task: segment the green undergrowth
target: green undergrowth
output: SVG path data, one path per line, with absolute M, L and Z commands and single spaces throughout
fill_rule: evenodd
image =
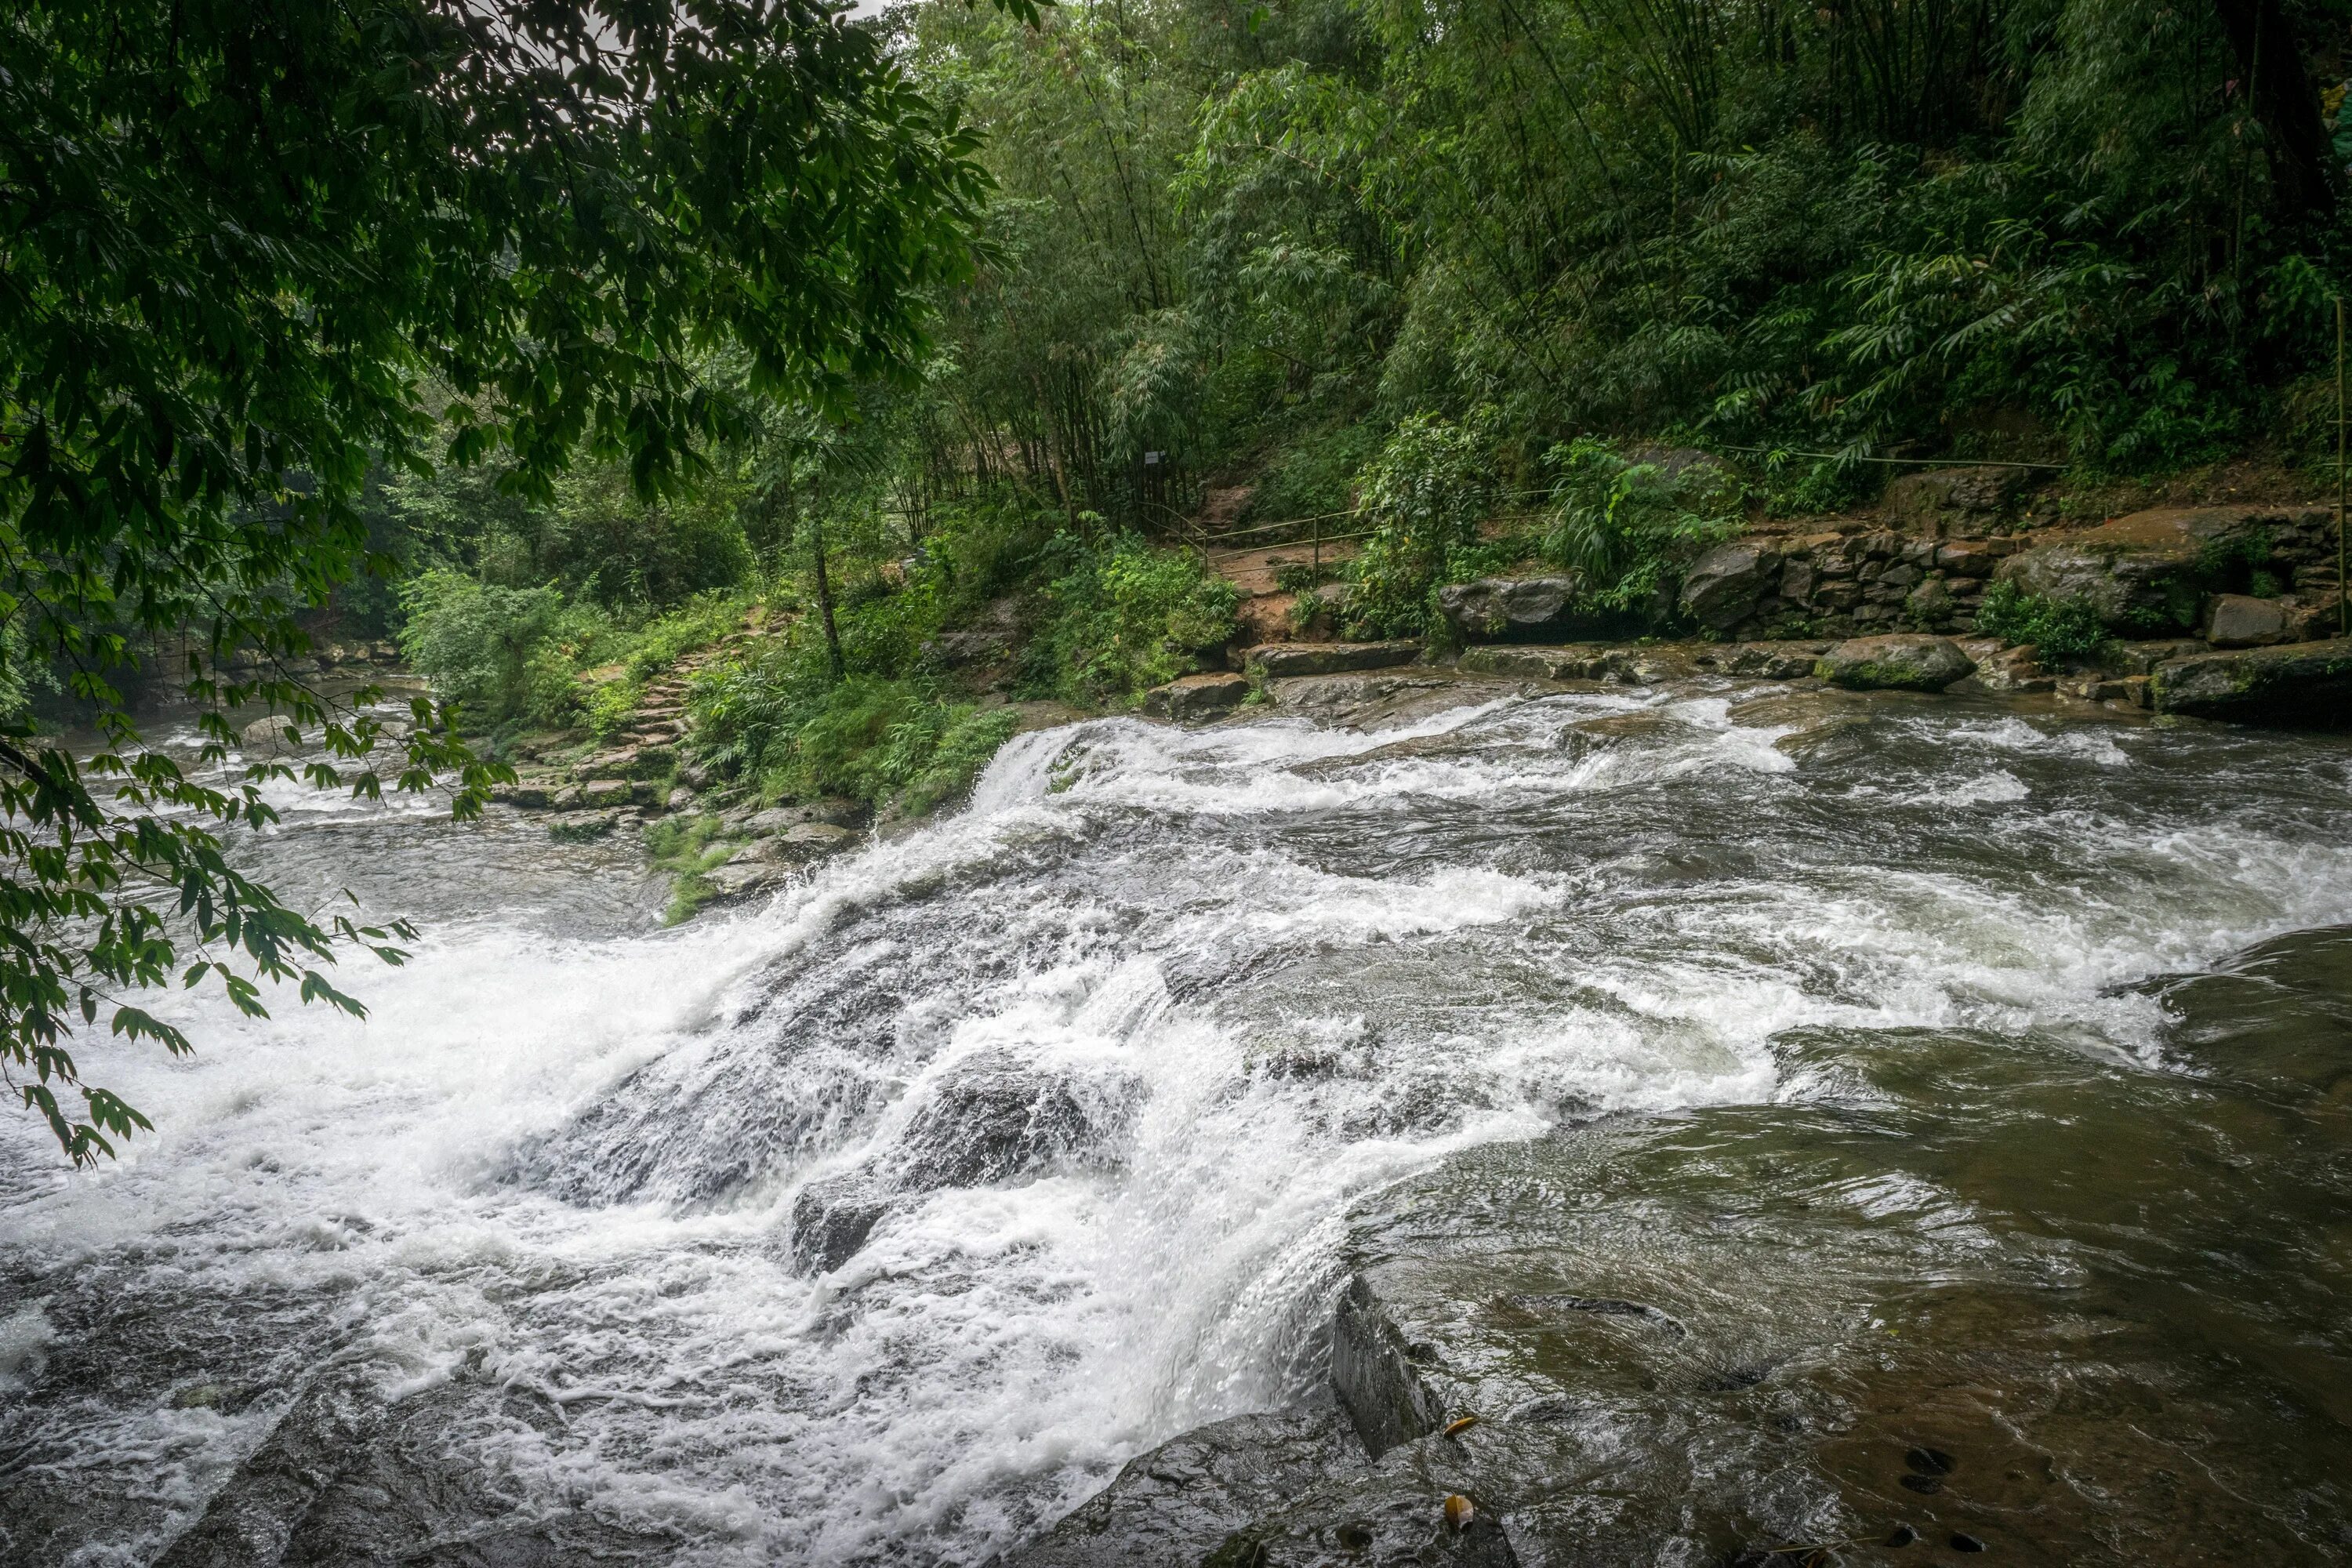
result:
M 1444 636 L 1448 630 L 1437 609 L 1437 591 L 1449 584 L 1540 566 L 1578 579 L 1580 608 L 1652 635 L 1678 630 L 1673 592 L 1683 570 L 1705 550 L 1738 533 L 1757 489 L 1727 463 L 1695 451 L 1672 451 L 1582 437 L 1548 448 L 1539 467 L 1549 481 L 1543 489 L 1513 488 L 1492 413 L 1479 413 L 1460 423 L 1421 415 L 1402 420 L 1360 474 L 1361 506 L 1373 529 L 1361 554 L 1349 565 L 1346 626 L 1355 635 L 1375 637 Z
M 654 867 L 673 878 L 672 896 L 665 910 L 664 922 L 674 925 L 688 919 L 713 892 L 706 874 L 727 861 L 736 850 L 734 843 L 715 841 L 722 826 L 720 819 L 710 815 L 664 817 L 649 825 L 645 833 L 646 848 Z
M 689 695 L 698 753 L 718 774 L 751 787 L 762 801 L 839 795 L 911 816 L 924 816 L 961 795 L 1013 730 L 1017 716 L 1007 708 L 986 709 L 955 696 L 932 679 L 856 675 L 832 685 L 822 666 L 785 645 L 698 675 Z
M 1045 591 L 1044 623 L 1029 645 L 1023 673 L 1026 691 L 1087 704 L 1122 705 L 1145 690 L 1202 667 L 1202 656 L 1232 638 L 1239 594 L 1232 583 L 1213 574 L 1192 552 L 1154 546 L 1135 534 L 1122 533 L 1099 543 L 1063 535 L 1057 552 L 1064 568 Z
M 551 585 L 520 589 L 487 584 L 451 569 L 435 568 L 412 578 L 403 588 L 400 646 L 411 667 L 432 679 L 438 693 L 457 704 L 469 730 L 491 733 L 584 727 L 603 737 L 634 711 L 646 679 L 739 626 L 756 596 L 745 588 L 705 594 L 663 614 L 614 609 Z
M 919 553 L 887 563 L 850 562 L 835 586 L 842 673 L 836 680 L 818 616 L 804 615 L 789 628 L 696 674 L 688 693 L 695 757 L 719 779 L 762 800 L 843 795 L 901 816 L 922 816 L 961 797 L 1018 723 L 1009 707 L 982 703 L 983 683 L 1017 697 L 1053 698 L 1085 706 L 1127 706 L 1147 689 L 1195 668 L 1233 636 L 1237 591 L 1191 552 L 1156 544 L 1083 513 L 1073 522 L 1014 493 L 939 510 Z M 940 635 L 980 626 L 1003 650 L 967 668 L 948 668 L 937 655 Z
M 2088 658 L 2109 639 L 2110 634 L 2095 608 L 2081 599 L 2060 601 L 2025 592 L 2011 582 L 1996 582 L 1988 588 L 1977 616 L 1977 631 L 2010 646 L 2031 644 L 2043 661 Z

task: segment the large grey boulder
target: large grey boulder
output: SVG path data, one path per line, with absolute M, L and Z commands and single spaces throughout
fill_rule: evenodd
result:
M 1411 639 L 1365 643 L 1282 643 L 1264 645 L 1250 650 L 1246 661 L 1270 679 L 1284 679 L 1390 668 L 1412 663 L 1421 655 L 1423 645 Z
M 1611 618 L 1581 607 L 1582 581 L 1573 575 L 1520 578 L 1490 578 L 1441 587 L 1436 596 L 1440 612 L 1465 640 L 1475 642 L 1521 640 L 1563 640 L 1603 634 Z
M 2150 632 L 2197 627 L 2207 598 L 2268 550 L 2273 531 L 2297 526 L 2309 508 L 2216 507 L 2157 510 L 2132 514 L 2095 528 L 2062 531 L 1999 563 L 1993 579 L 2054 601 L 2087 603 L 2111 626 L 2139 627 Z
M 2280 601 L 2239 595 L 2225 594 L 2214 595 L 2206 614 L 2205 638 L 2218 648 L 2241 648 L 2290 641 L 2288 607 Z
M 1142 708 L 1147 714 L 1176 720 L 1208 718 L 1225 712 L 1239 705 L 1250 691 L 1246 677 L 1229 671 L 1185 676 L 1146 692 Z
M 239 735 L 246 750 L 260 752 L 291 752 L 304 749 L 304 743 L 293 720 L 286 715 L 271 715 L 244 726 Z
M 2352 728 L 2352 639 L 2339 639 L 2219 652 L 2168 661 L 2155 668 L 2151 689 L 2152 706 L 2162 712 L 2315 728 Z
M 1766 593 L 1778 589 L 1782 562 L 1779 552 L 1756 542 L 1735 542 L 1712 549 L 1696 562 L 1684 577 L 1679 600 L 1683 612 L 1701 626 L 1715 630 L 1727 629 L 1753 615 Z
M 1947 637 L 1890 635 L 1851 639 L 1835 646 L 1814 665 L 1814 674 L 1831 684 L 1853 689 L 1898 689 L 1940 691 L 1976 671 L 1976 665 L 1958 645 Z

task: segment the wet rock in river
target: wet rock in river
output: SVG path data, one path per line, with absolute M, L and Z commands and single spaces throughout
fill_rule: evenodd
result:
M 795 1261 L 802 1267 L 819 1273 L 838 1269 L 861 1249 L 875 1226 L 892 1210 L 895 1194 L 877 1194 L 872 1177 L 859 1171 L 811 1182 L 796 1195 L 791 1213 L 791 1247 Z
M 1773 741 L 1775 750 L 1806 766 L 1822 766 L 1857 760 L 1870 750 L 1874 721 L 1867 714 L 1837 715 Z
M 2039 663 L 2032 646 L 1989 649 L 1976 658 L 1974 680 L 1987 691 L 2003 694 L 2024 694 L 2054 690 L 2055 678 Z
M 371 1442 L 383 1423 L 383 1402 L 364 1380 L 344 1376 L 320 1378 L 298 1395 L 268 1435 L 214 1497 L 202 1516 L 157 1560 L 156 1568 L 241 1568 L 281 1563 L 289 1542 L 322 1490 L 337 1478 L 354 1449 Z
M 794 1199 L 792 1251 L 803 1267 L 829 1270 L 840 1267 L 862 1247 L 874 1226 L 902 1200 L 944 1188 L 991 1185 L 1063 1166 L 1106 1161 L 1132 1114 L 1131 1084 L 1091 1084 L 1044 1072 L 1002 1050 L 980 1051 L 941 1071 L 891 1142 L 849 1172 L 811 1184 Z
M 1337 1471 L 1362 1465 L 1365 1457 L 1344 1415 L 1334 1408 L 1297 1414 L 1246 1415 L 1200 1427 L 1129 1461 L 1108 1486 L 1034 1542 L 1008 1556 L 1003 1568 L 1193 1568 L 1265 1513 L 1280 1507 Z M 1371 1542 L 1370 1528 L 1343 1520 L 1337 1531 Z
M 1976 664 L 1949 638 L 1920 636 L 1890 635 L 1850 639 L 1835 646 L 1815 664 L 1815 674 L 1831 684 L 1855 689 L 1900 689 L 1938 692 L 1976 671 Z
M 1498 645 L 1476 647 L 1462 652 L 1457 667 L 1464 672 L 1521 679 L 1553 681 L 1606 679 L 1610 671 L 1606 658 L 1610 649 L 1603 645 L 1587 644 L 1551 647 Z
M 1230 671 L 1185 676 L 1146 692 L 1142 708 L 1147 714 L 1181 721 L 1217 716 L 1236 708 L 1249 694 L 1249 682 L 1244 676 Z
M 1333 1386 L 1364 1445 L 1375 1456 L 1442 1429 L 1446 1421 L 1443 1394 L 1426 1380 L 1420 1370 L 1429 1355 L 1418 1355 L 1367 1279 L 1359 1274 L 1339 1297 L 1333 1321 L 1331 1361 Z
M 722 902 L 746 899 L 776 889 L 791 878 L 788 865 L 751 858 L 738 858 L 702 873 L 709 902 Z
M 287 715 L 274 714 L 247 724 L 240 732 L 241 742 L 247 750 L 264 752 L 294 752 L 303 750 L 306 744 L 293 720 Z
M 1510 695 L 1523 689 L 1500 680 L 1466 679 L 1448 672 L 1388 670 L 1292 679 L 1270 683 L 1266 692 L 1273 705 L 1283 711 L 1304 714 L 1324 723 L 1364 728 L 1400 723 L 1468 704 Z
M 1733 676 L 1769 679 L 1797 679 L 1811 676 L 1816 660 L 1831 649 L 1830 642 L 1788 642 L 1737 643 L 1700 653 L 1695 662 Z
M 2156 667 L 2151 689 L 2152 705 L 2160 712 L 2320 728 L 2352 726 L 2352 638 L 2212 653 L 2168 661 Z

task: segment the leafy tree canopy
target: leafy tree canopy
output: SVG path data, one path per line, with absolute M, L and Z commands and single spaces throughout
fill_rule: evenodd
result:
M 983 182 L 969 135 L 915 90 L 871 30 L 809 0 L 16 0 L 0 17 L 0 612 L 11 649 L 61 670 L 106 742 L 94 758 L 38 740 L 22 710 L 0 730 L 0 1071 L 79 1163 L 147 1121 L 79 1073 L 67 1043 L 87 1027 L 188 1050 L 184 1034 L 130 998 L 142 985 L 216 982 L 248 1013 L 262 1010 L 257 980 L 299 980 L 302 997 L 361 1012 L 325 975 L 339 949 L 355 942 L 394 963 L 411 931 L 303 915 L 229 864 L 219 829 L 272 820 L 259 786 L 292 768 L 259 763 L 207 782 L 139 743 L 126 677 L 159 664 L 202 710 L 208 764 L 228 762 L 231 708 L 266 702 L 324 742 L 309 780 L 370 796 L 455 776 L 457 815 L 473 815 L 495 773 L 457 742 L 446 712 L 423 704 L 388 768 L 366 703 L 329 704 L 288 670 L 308 644 L 297 614 L 381 562 L 354 504 L 372 466 L 413 473 L 496 459 L 501 488 L 534 499 L 581 453 L 620 466 L 646 498 L 690 479 L 710 444 L 743 428 L 748 400 L 784 394 L 821 407 L 898 374 L 919 350 L 925 295 L 965 276 L 964 236 Z M 750 368 L 724 395 L 698 369 L 718 354 Z

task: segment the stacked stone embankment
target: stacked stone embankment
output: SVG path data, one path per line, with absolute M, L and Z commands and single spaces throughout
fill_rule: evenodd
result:
M 1872 513 L 1761 526 L 1700 554 L 1643 616 L 1597 609 L 1578 575 L 1539 571 L 1444 586 L 1434 597 L 1461 673 L 1538 682 L 1644 680 L 1677 663 L 1743 677 L 1822 679 L 1840 686 L 2056 696 L 2219 719 L 2332 726 L 2352 721 L 2352 697 L 2344 676 L 2336 516 L 2327 505 L 2274 502 L 2148 509 L 2089 525 L 2068 522 L 2024 469 L 1984 467 L 1928 471 L 1898 479 Z M 1226 671 L 1192 677 L 1150 694 L 1146 711 L 1177 720 L 1229 714 L 1263 684 L 1445 660 L 1410 643 L 1296 642 L 1278 637 L 1226 655 L 1255 684 Z M 2007 644 L 1986 636 L 1985 605 L 1997 589 L 2017 602 L 2063 610 L 2078 628 L 2085 616 L 2105 637 L 2088 653 Z M 1663 619 L 1689 626 L 1698 640 L 1676 652 L 1636 634 Z M 1244 616 L 1245 637 L 1263 637 L 1280 616 Z

